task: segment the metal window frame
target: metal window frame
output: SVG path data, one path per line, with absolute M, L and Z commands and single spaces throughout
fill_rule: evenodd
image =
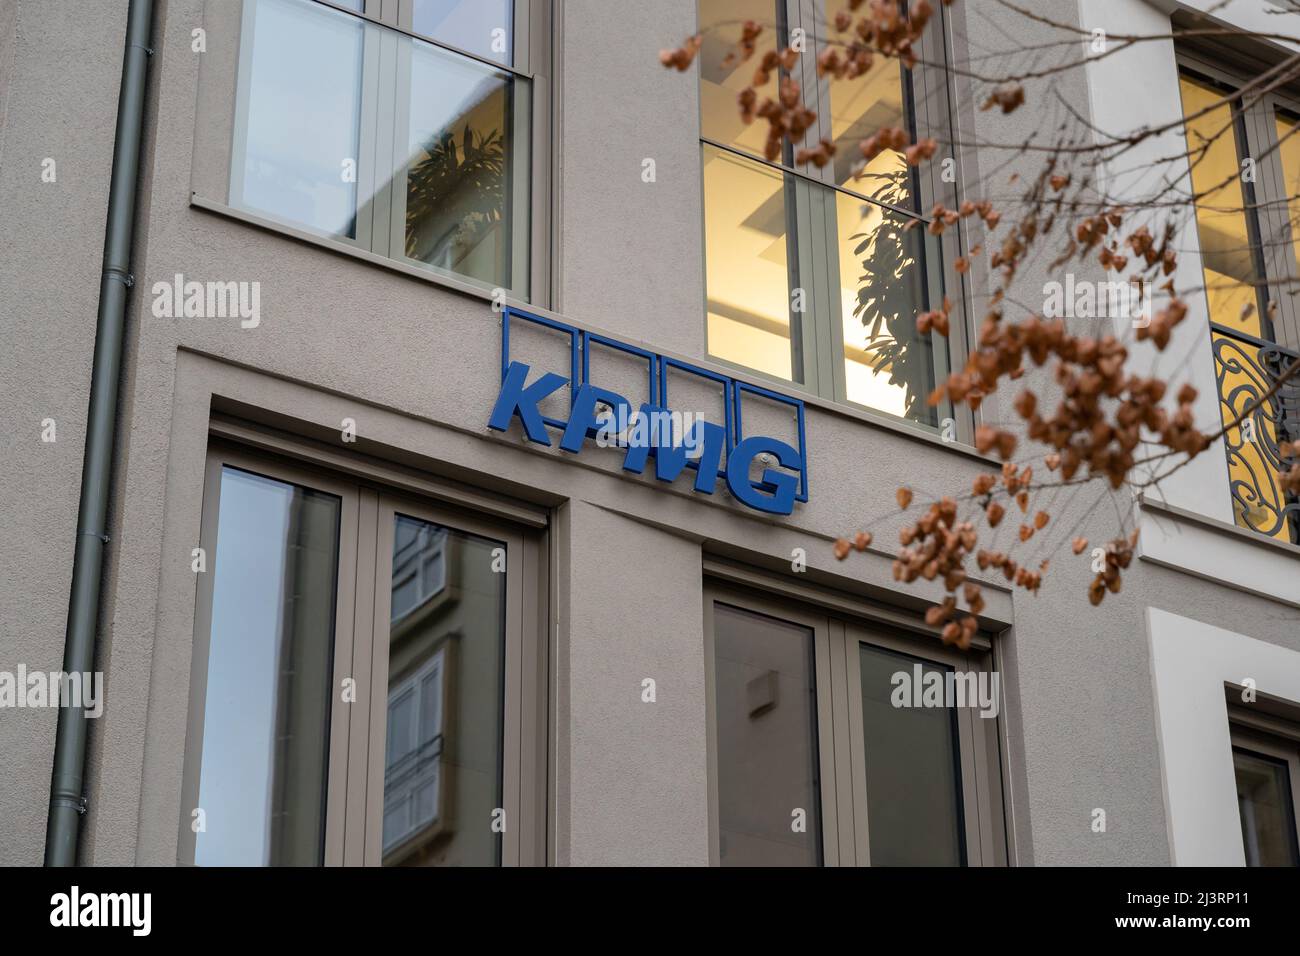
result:
M 1229 703 L 1230 739 L 1234 753 L 1239 750 L 1286 765 L 1291 809 L 1291 836 L 1294 848 L 1300 848 L 1300 728 L 1280 720 L 1256 719 L 1258 715 Z
M 848 399 L 843 320 L 839 304 L 837 192 L 926 224 L 931 221 L 926 211 L 941 201 L 948 209 L 957 207 L 957 183 L 944 183 L 937 163 L 928 163 L 912 176 L 917 198 L 915 210 L 883 203 L 834 182 L 833 168 L 795 167 L 789 143 L 778 163 L 704 136 L 701 114 L 701 155 L 709 147 L 782 174 L 787 197 L 786 240 L 792 265 L 788 290 L 803 289 L 805 312 L 790 312 L 792 375 L 790 381 L 710 353 L 712 361 L 854 408 L 863 408 L 879 414 L 891 414 Z M 921 308 L 936 308 L 947 292 L 954 306 L 949 337 L 933 335 L 936 382 L 942 382 L 964 359 L 970 347 L 969 322 L 964 288 L 946 289 L 942 264 L 962 255 L 962 229 L 948 229 L 938 238 L 919 226 L 926 301 Z M 904 78 L 905 117 L 918 136 L 934 136 L 952 153 L 952 90 L 947 71 L 919 65 Z M 799 146 L 814 147 L 823 136 L 830 139 L 830 79 L 817 77 L 815 56 L 802 56 L 797 71 L 806 104 L 818 114 Z M 810 50 L 816 50 L 826 0 L 774 0 L 773 9 L 784 8 L 788 29 L 804 29 Z M 967 408 L 955 409 L 947 399 L 935 411 L 936 424 L 890 415 L 911 427 L 937 434 L 946 418 L 954 420 L 958 441 L 973 442 L 975 417 Z M 945 10 L 940 4 L 918 47 L 921 61 L 949 63 Z M 706 261 L 702 309 L 707 344 L 708 285 Z M 701 246 L 708 257 L 701 218 Z M 701 177 L 701 210 L 706 202 Z
M 200 576 L 196 598 L 177 861 L 193 864 L 195 835 L 191 830 L 191 809 L 197 807 L 219 512 L 221 471 L 225 465 L 334 495 L 341 499 L 334 658 L 334 688 L 346 677 L 355 680 L 357 700 L 345 706 L 331 701 L 326 791 L 324 866 L 379 865 L 382 861 L 382 824 L 393 515 L 399 513 L 507 543 L 507 580 L 501 756 L 502 782 L 507 825 L 501 841 L 501 865 L 545 865 L 548 858 L 548 710 L 550 555 L 544 520 L 520 520 L 508 507 L 477 509 L 475 498 L 447 485 L 443 495 L 437 482 L 386 482 L 387 473 L 356 461 L 354 468 L 336 469 L 337 458 L 296 440 L 215 421 L 207 454 L 200 540 L 212 563 L 209 573 Z M 253 446 L 232 440 L 247 434 L 257 438 Z
M 992 672 L 995 668 L 992 646 L 983 638 L 967 652 L 941 645 L 935 638 L 908 637 L 895 621 L 901 612 L 882 613 L 845 597 L 832 603 L 811 603 L 811 594 L 791 591 L 761 572 L 738 569 L 720 576 L 705 562 L 704 623 L 710 853 L 710 864 L 719 864 L 719 820 L 716 700 L 714 650 L 714 604 L 723 603 L 810 629 L 814 633 L 818 755 L 821 782 L 823 866 L 870 866 L 865 755 L 857 645 L 862 643 L 951 667 Z M 967 707 L 956 712 L 961 807 L 966 866 L 1007 866 L 1010 854 L 1007 802 L 1000 748 L 1002 716 L 981 719 Z M 1000 707 L 1005 708 L 1005 687 L 1000 688 Z M 917 632 L 932 630 L 918 623 Z

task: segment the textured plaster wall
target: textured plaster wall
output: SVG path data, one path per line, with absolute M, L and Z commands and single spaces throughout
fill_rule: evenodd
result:
M 126 9 L 125 3 L 85 3 L 74 0 L 5 0 L 0 5 L 0 208 L 6 227 L 5 255 L 0 258 L 0 356 L 0 671 L 61 669 L 93 347 Z M 39 864 L 42 859 L 56 716 L 53 710 L 0 709 L 0 865 Z M 54 158 L 56 183 L 41 182 L 42 161 Z M 54 419 L 56 442 L 41 442 L 44 419 Z

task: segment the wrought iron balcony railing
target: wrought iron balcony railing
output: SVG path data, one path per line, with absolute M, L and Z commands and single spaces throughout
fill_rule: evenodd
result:
M 1284 492 L 1277 474 L 1295 460 L 1280 455 L 1279 444 L 1300 439 L 1300 374 L 1295 374 L 1269 395 L 1283 373 L 1300 359 L 1300 354 L 1275 344 L 1214 323 L 1210 324 L 1222 419 L 1225 425 L 1243 419 L 1224 433 L 1230 490 L 1236 524 L 1267 536 L 1293 543 L 1300 543 L 1300 500 Z

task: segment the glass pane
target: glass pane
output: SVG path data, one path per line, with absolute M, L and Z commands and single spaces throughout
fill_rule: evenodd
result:
M 526 236 L 527 204 L 528 107 L 513 76 L 420 41 L 411 41 L 411 86 L 408 140 L 403 162 L 406 206 L 404 252 L 408 258 L 492 286 L 526 292 L 526 241 L 514 242 L 516 235 Z
M 1300 131 L 1295 120 L 1278 112 L 1277 117 L 1277 134 L 1279 142 L 1279 158 L 1283 173 L 1285 196 L 1287 200 L 1292 241 L 1295 255 L 1294 275 L 1300 276 Z
M 474 54 L 507 65 L 512 65 L 513 37 L 513 0 L 414 0 L 412 31 Z
M 245 18 L 245 42 L 250 46 L 241 73 L 235 151 L 232 161 L 232 205 L 334 236 L 356 238 L 357 177 L 345 175 L 347 161 L 355 168 L 359 152 L 363 24 L 359 19 L 308 0 L 255 0 Z
M 821 862 L 820 795 L 813 654 L 813 632 L 807 628 L 721 604 L 715 604 L 713 636 L 720 845 L 722 865 L 749 866 L 759 865 L 814 866 Z
M 902 672 L 911 684 L 945 678 L 952 669 L 909 656 L 859 644 L 868 811 L 870 860 L 872 865 L 964 866 L 965 854 L 962 820 L 956 712 L 950 707 L 894 706 L 891 698 L 899 684 L 893 675 Z
M 1239 168 L 1234 121 L 1228 104 L 1210 107 L 1223 96 L 1222 91 L 1183 74 L 1180 79 L 1184 115 L 1190 117 L 1204 109 L 1209 111 L 1186 122 L 1186 140 L 1191 159 L 1191 182 L 1198 197 L 1196 217 L 1210 320 L 1255 336 L 1262 336 L 1260 301 L 1255 291 L 1259 276 Z M 1257 306 L 1244 322 L 1240 314 L 1246 304 Z
M 1295 866 L 1300 864 L 1288 768 L 1286 763 L 1234 748 L 1233 756 L 1244 848 L 1247 866 Z
M 500 835 L 493 830 L 494 810 L 502 806 L 502 749 L 506 581 L 505 544 L 399 514 L 395 517 L 389 645 L 389 693 L 383 815 L 383 861 L 385 865 L 497 865 L 500 861 Z M 420 569 L 432 565 L 446 570 L 430 577 Z
M 793 204 L 794 178 L 762 165 L 707 145 L 703 147 L 708 354 L 790 381 L 797 369 L 791 325 L 790 279 L 793 244 L 787 242 L 788 207 Z
M 198 806 L 204 811 L 206 829 L 196 835 L 195 862 L 200 865 L 306 865 L 322 863 L 340 509 L 338 497 L 225 467 L 221 479 Z
M 904 85 L 906 73 L 897 59 L 877 55 L 870 70 L 859 77 L 833 81 L 828 84 L 832 133 L 837 149 L 833 162 L 835 184 L 873 196 L 872 188 L 853 177 L 854 167 L 863 162 L 858 143 L 883 129 L 897 127 L 912 133 L 912 124 L 904 109 Z M 864 175 L 883 175 L 897 181 L 895 197 L 889 200 L 900 206 L 912 207 L 910 176 L 902 152 L 885 149 L 863 168 Z M 849 34 L 836 34 L 830 25 L 839 11 L 851 12 L 848 0 L 827 0 L 825 26 L 819 24 L 820 31 L 833 41 L 846 38 Z M 855 23 L 867 11 L 860 9 L 853 15 Z
M 841 192 L 835 192 L 841 311 L 843 328 L 846 389 L 848 400 L 903 417 L 937 426 L 937 409 L 925 403 L 936 384 L 935 335 L 916 332 L 916 317 L 925 306 L 924 238 L 921 226 L 905 231 L 906 217 Z M 887 183 L 877 186 L 875 194 L 892 200 L 897 194 Z M 940 348 L 946 348 L 946 339 L 939 338 Z
M 764 28 L 756 43 L 758 52 L 774 49 L 779 36 L 784 44 L 784 0 L 699 0 L 699 26 L 704 40 L 698 58 L 700 72 L 701 132 L 703 137 L 757 156 L 764 156 L 768 124 L 760 119 L 746 125 L 741 119 L 737 96 L 752 80 L 759 62 L 759 54 L 746 62 L 725 62 L 741 36 L 743 23 L 750 19 Z M 778 76 L 774 70 L 767 84 L 756 89 L 758 102 L 777 98 Z

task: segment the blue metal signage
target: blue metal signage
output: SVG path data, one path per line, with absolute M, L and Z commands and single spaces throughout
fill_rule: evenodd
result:
M 551 447 L 550 428 L 560 432 L 559 447 L 568 453 L 580 453 L 589 439 L 625 450 L 622 468 L 630 473 L 642 474 L 652 457 L 656 479 L 673 483 L 688 468 L 694 472 L 693 487 L 697 493 L 712 494 L 719 479 L 724 480 L 732 495 L 746 506 L 771 515 L 790 515 L 795 502 L 808 502 L 808 464 L 806 450 L 804 403 L 798 399 L 509 306 L 502 313 L 501 388 L 488 424 L 493 430 L 506 431 L 517 417 L 528 440 Z M 530 379 L 531 365 L 510 359 L 511 321 L 524 321 L 568 336 L 569 377 L 548 371 Z M 590 382 L 592 345 L 607 347 L 646 362 L 648 398 L 636 411 L 624 396 Z M 723 423 L 670 411 L 668 395 L 669 373 L 697 376 L 722 388 Z M 798 448 L 772 437 L 744 434 L 743 409 L 745 397 L 790 406 L 797 424 Z M 568 420 L 542 414 L 541 403 L 564 387 L 571 385 Z M 765 467 L 757 481 L 750 476 L 755 460 Z

